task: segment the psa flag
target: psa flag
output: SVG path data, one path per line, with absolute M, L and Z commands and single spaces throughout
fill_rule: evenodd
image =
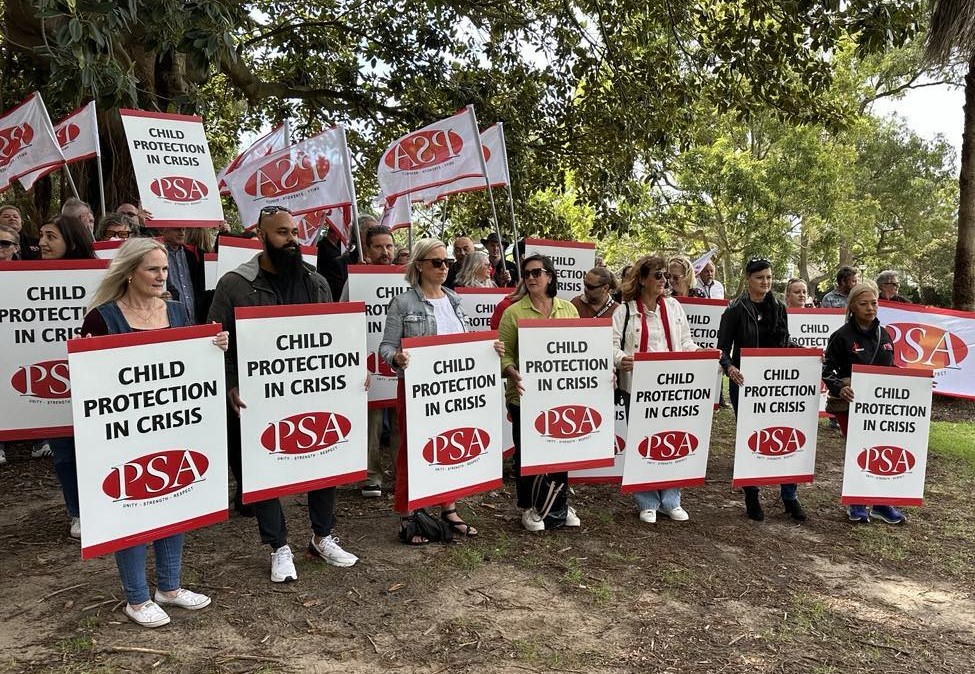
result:
M 54 129 L 40 94 L 36 92 L 0 119 L 0 192 L 8 188 L 13 181 L 29 173 L 63 165 L 65 161 L 55 135 Z
M 480 133 L 481 144 L 491 188 L 507 186 L 510 182 L 508 170 L 506 150 L 502 124 L 498 123 Z M 427 205 L 449 196 L 466 192 L 486 190 L 486 182 L 483 176 L 477 176 L 458 179 L 444 185 L 413 194 L 413 201 L 423 201 Z
M 286 148 L 290 143 L 286 124 L 282 124 L 256 141 L 249 147 L 232 160 L 229 165 L 218 173 L 216 177 L 221 195 L 231 195 L 225 181 L 226 176 L 251 162 L 256 161 L 272 153 Z
M 95 102 L 91 101 L 85 106 L 74 111 L 58 123 L 54 128 L 54 133 L 63 155 L 66 164 L 98 157 L 100 154 Z M 30 190 L 37 180 L 57 169 L 59 165 L 55 165 L 20 176 L 19 181 L 25 190 Z

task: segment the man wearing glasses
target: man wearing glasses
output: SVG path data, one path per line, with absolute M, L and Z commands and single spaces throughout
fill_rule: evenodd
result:
M 169 266 L 169 275 L 167 279 L 167 288 L 173 300 L 183 304 L 191 321 L 195 324 L 202 321 L 202 316 L 197 315 L 198 308 L 201 304 L 200 300 L 205 292 L 205 278 L 202 259 L 195 247 L 186 245 L 186 229 L 181 227 L 157 228 L 157 235 L 161 238 L 167 249 Z
M 615 276 L 605 267 L 596 266 L 584 276 L 584 293 L 570 300 L 576 308 L 580 318 L 590 318 L 611 317 L 613 313 L 620 305 L 610 296 L 616 288 Z
M 221 323 L 230 334 L 230 344 L 225 356 L 229 409 L 228 420 L 228 445 L 230 462 L 237 484 L 235 508 L 243 514 L 247 514 L 241 500 L 241 440 L 239 419 L 240 409 L 247 406 L 239 397 L 236 352 L 234 308 L 245 306 L 268 306 L 332 302 L 332 297 L 327 281 L 310 265 L 304 264 L 298 240 L 298 228 L 290 212 L 281 206 L 267 206 L 261 210 L 255 231 L 264 251 L 219 279 L 207 321 Z M 270 574 L 272 583 L 297 580 L 284 512 L 279 499 L 275 498 L 253 504 L 253 513 L 257 519 L 262 543 L 271 546 Z M 356 563 L 358 558 L 342 549 L 331 532 L 335 522 L 336 488 L 311 490 L 307 494 L 308 511 L 314 533 L 307 551 L 334 566 L 347 567 Z
M 124 216 L 118 213 L 109 213 L 100 220 L 95 231 L 95 241 L 125 240 L 129 238 L 131 234 L 129 220 Z
M 883 301 L 888 301 L 905 303 L 909 303 L 909 300 L 899 294 L 899 277 L 897 272 L 892 270 L 885 270 L 878 275 L 876 281 L 880 294 L 879 299 Z

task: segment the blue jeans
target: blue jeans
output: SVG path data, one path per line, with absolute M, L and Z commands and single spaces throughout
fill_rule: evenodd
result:
M 149 589 L 146 576 L 146 553 L 147 545 L 141 544 L 115 552 L 115 557 L 121 581 L 129 605 L 142 604 L 150 599 Z M 158 590 L 167 592 L 180 589 L 181 559 L 184 535 L 177 534 L 172 536 L 154 541 L 156 578 Z
M 784 483 L 780 485 L 780 490 L 783 501 L 793 500 L 797 500 L 797 484 L 793 483 Z M 729 394 L 732 406 L 737 417 L 739 398 L 739 386 L 734 382 L 729 380 Z M 755 486 L 743 487 L 743 492 L 747 495 L 752 492 L 757 495 L 759 491 L 759 487 Z
M 634 498 L 640 511 L 647 510 L 661 510 L 665 512 L 669 512 L 680 506 L 680 489 L 676 488 L 670 488 L 662 490 L 653 490 L 638 492 L 634 492 Z
M 80 517 L 77 468 L 75 453 L 75 442 L 73 437 L 49 439 L 53 455 L 54 468 L 61 486 L 66 508 L 70 517 Z

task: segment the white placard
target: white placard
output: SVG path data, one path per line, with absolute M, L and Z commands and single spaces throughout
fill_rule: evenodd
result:
M 502 487 L 502 450 L 501 423 L 504 395 L 500 372 L 499 358 L 494 349 L 497 331 L 403 339 L 403 348 L 410 352 L 410 363 L 405 372 L 408 485 L 408 509 L 413 509 L 450 502 L 462 497 Z
M 222 276 L 254 258 L 258 254 L 263 251 L 263 245 L 258 238 L 245 238 L 221 235 L 219 239 L 216 262 L 216 277 L 214 281 L 214 288 Z M 300 246 L 303 261 L 313 267 L 317 267 L 317 248 L 313 246 Z
M 677 297 L 685 312 L 693 341 L 703 349 L 717 349 L 718 331 L 721 317 L 728 305 L 728 300 L 720 299 L 689 297 Z M 719 407 L 723 382 L 721 369 L 719 365 L 716 375 L 715 395 L 713 401 L 715 408 Z
M 558 297 L 566 300 L 570 300 L 583 293 L 585 274 L 595 266 L 595 243 L 590 243 L 526 238 L 525 243 L 525 253 L 522 258 L 537 254 L 545 255 L 552 259 L 558 276 Z
M 228 475 L 224 354 L 212 342 L 221 326 L 211 324 L 198 326 L 74 339 L 68 345 L 73 387 L 72 409 L 75 433 L 81 524 L 82 557 L 89 558 L 227 520 Z
M 218 255 L 215 253 L 204 253 L 204 266 L 205 290 L 215 290 L 218 278 L 217 273 Z
M 714 409 L 711 403 L 715 381 L 713 375 L 720 353 L 712 350 L 711 351 L 635 353 L 631 395 L 631 405 L 626 444 L 626 455 L 621 489 L 625 493 L 704 485 L 706 474 Z
M 825 352 L 829 337 L 846 322 L 846 310 L 841 308 L 788 308 L 788 325 L 790 337 L 802 348 L 818 348 Z M 828 395 L 828 388 L 821 380 L 819 410 L 820 416 L 826 416 L 826 406 Z
M 367 407 L 365 351 L 366 327 L 363 302 L 353 303 L 309 304 L 236 308 L 235 317 L 240 396 L 247 406 L 241 410 L 242 499 L 245 504 L 366 479 L 367 449 Z
M 620 483 L 623 477 L 627 428 L 626 412 L 624 404 L 615 405 L 614 427 L 615 439 L 615 453 L 614 462 L 610 467 L 568 471 L 569 481 L 575 483 Z
M 813 482 L 818 426 L 819 399 L 822 373 L 821 349 L 741 349 L 741 370 L 745 382 L 739 390 L 733 487 Z
M 353 265 L 348 268 L 349 301 L 364 301 L 367 321 L 367 366 L 372 376 L 369 391 L 369 408 L 393 407 L 396 403 L 396 390 L 398 381 L 396 373 L 379 355 L 379 345 L 382 340 L 385 329 L 387 310 L 390 301 L 399 294 L 409 289 L 409 284 L 405 281 L 403 268 L 386 265 Z
M 922 505 L 925 480 L 932 397 L 932 371 L 858 365 L 854 365 L 851 380 L 855 398 L 850 406 L 841 503 L 849 505 Z
M 526 475 L 612 466 L 615 460 L 612 325 L 610 318 L 593 319 L 523 319 L 518 322 L 518 366 L 526 390 L 521 399 L 521 474 Z
M 109 264 L 105 260 L 0 261 L 0 341 L 4 346 L 0 351 L 0 441 L 64 437 L 72 434 L 72 419 L 70 403 L 71 388 L 68 373 L 66 344 L 68 339 L 79 336 L 86 309 Z
M 120 112 L 143 208 L 153 216 L 146 221 L 148 227 L 216 227 L 224 220 L 223 211 L 211 156 L 201 117 L 125 109 Z
M 125 241 L 116 239 L 92 242 L 92 243 L 96 258 L 104 260 L 112 260 L 117 254 L 120 248 Z

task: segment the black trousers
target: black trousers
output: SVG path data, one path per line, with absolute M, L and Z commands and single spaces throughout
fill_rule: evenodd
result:
M 515 472 L 516 494 L 518 507 L 523 510 L 533 506 L 532 492 L 536 475 L 522 476 L 521 471 L 521 442 L 520 433 L 521 429 L 520 406 L 508 403 L 507 408 L 512 421 L 512 427 L 514 448 L 513 461 Z M 557 473 L 548 473 L 549 477 L 555 482 L 567 484 L 568 480 L 567 471 Z

